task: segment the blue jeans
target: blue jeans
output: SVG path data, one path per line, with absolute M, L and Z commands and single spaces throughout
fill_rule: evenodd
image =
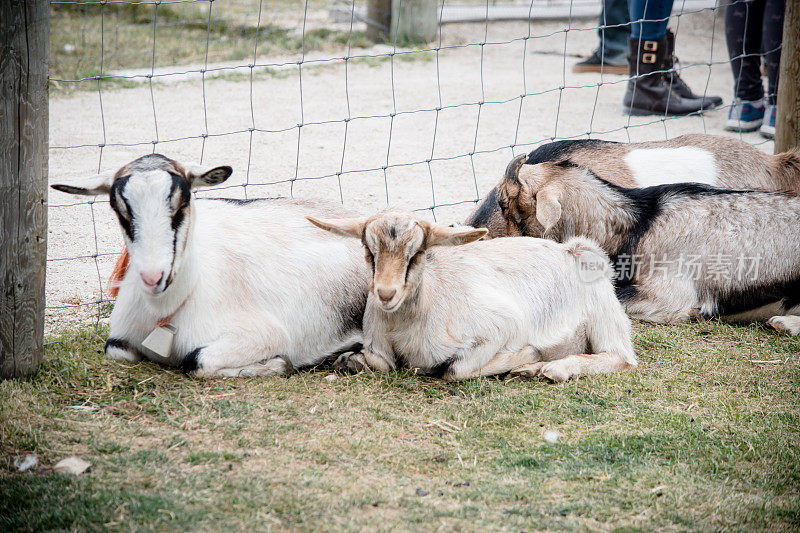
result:
M 628 5 L 631 23 L 631 38 L 645 40 L 657 40 L 661 39 L 665 36 L 669 17 L 671 13 L 673 5 L 673 0 L 629 0 Z
M 628 52 L 628 38 L 630 31 L 628 24 L 629 20 L 628 13 L 628 5 L 627 0 L 605 0 L 600 14 L 598 33 L 600 41 L 599 53 L 601 53 L 606 60 L 620 60 L 624 62 Z

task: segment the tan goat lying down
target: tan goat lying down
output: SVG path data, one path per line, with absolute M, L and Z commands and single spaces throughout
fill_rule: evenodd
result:
M 486 229 L 452 228 L 425 221 L 407 213 L 385 212 L 369 218 L 328 220 L 306 217 L 317 226 L 338 234 L 361 239 L 372 274 L 363 325 L 364 333 L 363 352 L 352 355 L 346 363 L 350 369 L 389 371 L 399 363 L 453 380 L 513 372 L 527 377 L 542 376 L 561 382 L 575 376 L 621 371 L 638 365 L 631 340 L 630 323 L 614 294 L 608 257 L 590 240 L 579 238 L 560 244 L 540 239 L 512 238 L 473 243 L 486 234 Z M 584 353 L 590 345 L 595 354 Z
M 776 192 L 721 189 L 693 183 L 682 183 L 643 188 L 622 188 L 598 177 L 590 170 L 567 162 L 516 166 L 498 187 L 498 198 L 506 219 L 508 235 L 550 238 L 559 242 L 568 242 L 576 236 L 592 238 L 610 256 L 616 271 L 616 288 L 618 297 L 632 317 L 655 322 L 679 322 L 695 317 L 719 317 L 732 321 L 765 321 L 775 329 L 795 335 L 800 334 L 800 196 Z
M 634 143 L 621 143 L 592 139 L 561 140 L 545 144 L 528 154 L 519 156 L 509 166 L 509 170 L 523 164 L 531 166 L 545 162 L 567 161 L 586 168 L 604 180 L 623 187 L 644 187 L 681 182 L 691 182 L 727 188 L 782 191 L 800 195 L 800 149 L 773 155 L 767 154 L 747 142 L 727 137 L 702 134 L 687 134 L 669 140 Z M 474 227 L 487 227 L 491 238 L 506 236 L 505 229 L 495 186 L 467 219 L 465 224 Z

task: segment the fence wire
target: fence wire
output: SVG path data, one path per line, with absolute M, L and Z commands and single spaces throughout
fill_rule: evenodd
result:
M 722 4 L 701 0 L 676 0 L 670 22 L 678 43 L 678 71 L 698 93 L 723 95 L 726 104 L 719 110 L 686 117 L 665 116 L 631 117 L 622 113 L 621 98 L 629 76 L 606 74 L 571 74 L 570 66 L 597 46 L 597 32 L 618 27 L 597 25 L 600 2 L 589 0 L 533 0 L 525 4 L 501 1 L 452 4 L 443 0 L 437 10 L 442 23 L 433 42 L 416 43 L 403 39 L 375 45 L 366 38 L 365 5 L 354 0 L 247 0 L 65 1 L 52 1 L 51 36 L 51 183 L 116 168 L 141 155 L 157 151 L 180 161 L 234 165 L 235 177 L 219 187 L 198 192 L 197 196 L 253 198 L 280 195 L 327 198 L 368 213 L 393 203 L 445 222 L 460 222 L 499 178 L 507 160 L 542 144 L 560 139 L 601 138 L 627 142 L 670 138 L 682 133 L 721 133 L 732 97 L 732 75 L 721 29 Z M 105 198 L 79 199 L 50 191 L 47 306 L 49 332 L 76 316 L 107 316 L 107 277 L 123 242 Z M 769 143 L 756 134 L 738 134 L 752 144 Z

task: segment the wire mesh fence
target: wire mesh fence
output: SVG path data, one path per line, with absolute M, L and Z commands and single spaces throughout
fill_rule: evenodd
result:
M 329 199 L 368 213 L 392 203 L 447 223 L 463 221 L 478 200 L 493 186 L 510 158 L 552 140 L 594 137 L 626 142 L 670 138 L 683 133 L 723 133 L 733 82 L 722 22 L 723 6 L 712 0 L 676 0 L 669 23 L 677 35 L 678 72 L 698 93 L 723 95 L 727 104 L 714 111 L 683 117 L 660 115 L 634 118 L 623 113 L 622 96 L 629 77 L 610 73 L 575 74 L 570 67 L 597 47 L 599 2 L 589 0 L 440 2 L 436 10 L 441 22 L 436 39 L 422 44 L 398 37 L 376 45 L 367 39 L 366 5 L 347 0 L 255 0 L 59 1 L 52 1 L 50 182 L 61 182 L 116 168 L 146 153 L 160 152 L 179 161 L 233 165 L 235 175 L 221 187 L 199 191 L 197 196 L 247 198 L 281 196 Z M 87 201 L 50 191 L 47 298 L 48 332 L 91 315 L 104 318 L 109 301 L 106 281 L 123 240 L 104 198 Z M 770 151 L 771 143 L 753 133 L 739 136 Z

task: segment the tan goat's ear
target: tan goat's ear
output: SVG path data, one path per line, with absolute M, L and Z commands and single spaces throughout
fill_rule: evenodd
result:
M 306 219 L 319 228 L 332 232 L 339 235 L 352 237 L 360 239 L 363 235 L 366 223 L 366 218 L 334 219 L 319 219 L 306 215 Z
M 548 233 L 556 224 L 560 220 L 562 213 L 561 202 L 561 192 L 558 187 L 551 185 L 543 188 L 536 195 L 536 217 L 538 221 L 544 228 L 544 234 Z
M 432 223 L 426 223 L 423 227 L 427 226 L 428 239 L 427 241 L 429 246 L 444 245 L 460 245 L 476 241 L 488 234 L 488 229 L 484 228 L 458 227 L 450 227 Z
M 109 193 L 114 180 L 115 171 L 109 171 L 79 180 L 79 183 L 75 185 L 63 184 L 57 184 L 51 185 L 53 189 L 70 194 L 90 196 L 105 194 Z

